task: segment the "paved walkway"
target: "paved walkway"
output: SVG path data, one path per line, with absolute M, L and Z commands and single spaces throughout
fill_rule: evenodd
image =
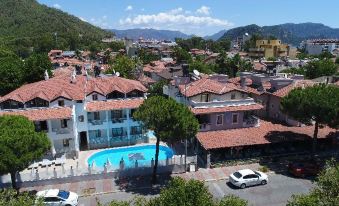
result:
M 116 192 L 120 191 L 139 190 L 153 187 L 150 183 L 151 177 L 149 176 L 140 176 L 142 177 L 132 178 L 116 179 L 113 177 L 103 177 L 102 179 L 77 182 L 63 183 L 59 183 L 51 185 L 46 185 L 30 187 L 26 187 L 21 189 L 22 191 L 33 190 L 39 191 L 46 189 L 60 189 L 72 191 L 77 193 L 81 196 L 85 196 L 97 194 L 102 194 Z M 165 185 L 170 178 L 171 177 L 177 176 L 181 177 L 185 179 L 194 179 L 204 181 L 211 181 L 216 180 L 227 179 L 230 174 L 237 170 L 247 168 L 256 170 L 261 166 L 256 163 L 255 164 L 243 165 L 210 169 L 200 169 L 196 172 L 178 174 L 164 175 L 160 175 L 158 179 L 159 183 L 156 187 L 161 187 Z

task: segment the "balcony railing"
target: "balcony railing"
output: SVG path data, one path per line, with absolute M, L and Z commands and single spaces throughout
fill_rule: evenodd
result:
M 207 131 L 211 130 L 211 124 L 209 123 L 202 123 L 204 124 L 200 124 L 200 131 Z
M 53 128 L 52 131 L 53 132 L 57 134 L 68 134 L 72 132 L 72 130 L 67 128 L 58 128 L 60 129 Z
M 113 118 L 111 119 L 112 123 L 122 123 L 126 120 L 128 119 L 124 117 L 125 118 Z
M 195 108 L 202 108 L 215 107 L 232 106 L 238 106 L 251 104 L 255 104 L 255 102 L 253 98 L 245 98 L 247 99 L 235 100 L 218 101 L 202 102 L 196 102 L 191 100 L 190 103 L 191 106 Z
M 105 122 L 107 121 L 105 120 L 101 120 L 103 119 L 97 120 L 90 119 L 87 121 L 93 125 L 101 125 Z
M 258 118 L 255 116 L 248 116 L 250 117 L 244 118 L 243 123 L 243 127 L 258 127 L 259 125 L 259 118 Z

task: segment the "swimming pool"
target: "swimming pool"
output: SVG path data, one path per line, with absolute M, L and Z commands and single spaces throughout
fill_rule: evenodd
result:
M 155 151 L 156 145 L 141 145 L 143 146 L 138 146 L 118 148 L 104 150 L 96 153 L 90 156 L 87 161 L 87 164 L 92 165 L 93 160 L 96 167 L 103 168 L 108 159 L 113 168 L 119 168 L 120 162 L 122 158 L 123 159 L 126 167 L 134 167 L 137 159 L 138 166 L 151 165 L 151 160 L 155 158 Z M 168 158 L 172 158 L 174 154 L 173 150 L 169 147 L 160 145 L 159 148 L 159 160 L 165 160 Z

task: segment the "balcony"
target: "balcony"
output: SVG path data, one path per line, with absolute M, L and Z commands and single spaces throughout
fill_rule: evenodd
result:
M 111 120 L 113 124 L 118 123 L 122 123 L 126 120 L 128 119 L 126 118 L 121 118 L 123 117 L 119 118 L 112 118 Z
M 71 129 L 67 128 L 52 128 L 52 132 L 53 132 L 59 135 L 60 134 L 69 134 L 73 131 Z
M 244 117 L 243 123 L 243 127 L 258 127 L 260 123 L 259 120 L 260 119 L 255 116 L 250 116 L 245 118 Z
M 196 102 L 191 100 L 190 103 L 190 105 L 194 108 L 202 108 L 217 107 L 234 106 L 239 106 L 251 104 L 255 104 L 255 103 L 254 99 L 250 98 L 246 98 L 248 99 L 234 100 L 219 101 L 203 102 Z
M 89 119 L 88 122 L 93 125 L 102 125 L 105 121 L 106 123 L 106 120 L 102 120 L 102 119 L 99 120 Z
M 200 124 L 200 131 L 203 131 L 201 132 L 206 131 L 210 131 L 211 129 L 211 124 L 209 123 L 204 123 Z

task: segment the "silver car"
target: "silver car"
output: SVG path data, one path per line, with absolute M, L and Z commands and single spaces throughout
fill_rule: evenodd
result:
M 258 171 L 254 171 L 249 169 L 244 169 L 233 173 L 234 174 L 231 174 L 229 178 L 229 182 L 236 186 L 241 188 L 243 189 L 249 186 L 258 185 L 264 185 L 268 183 L 268 176 L 264 173 Z

